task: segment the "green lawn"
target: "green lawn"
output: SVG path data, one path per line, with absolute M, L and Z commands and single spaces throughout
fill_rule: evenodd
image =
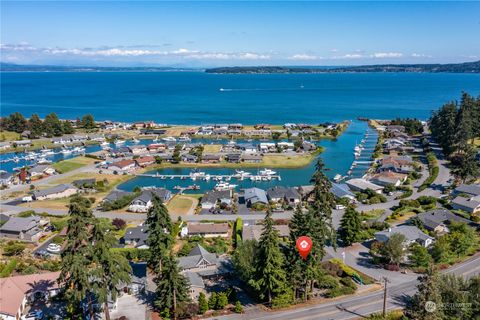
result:
M 52 166 L 57 172 L 64 173 L 77 169 L 90 164 L 92 164 L 96 161 L 94 159 L 83 157 L 78 157 L 70 159 L 61 161 L 53 164 Z

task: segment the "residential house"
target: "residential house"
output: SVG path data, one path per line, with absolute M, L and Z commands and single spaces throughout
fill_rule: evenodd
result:
M 267 194 L 266 194 L 265 190 L 254 187 L 255 188 L 249 188 L 244 190 L 244 194 L 243 197 L 246 204 L 250 207 L 258 203 L 261 204 L 268 204 Z
M 233 124 L 228 124 L 228 129 L 231 130 L 242 130 L 243 128 L 243 124 L 239 123 L 231 123 Z
M 396 131 L 405 132 L 405 127 L 401 125 L 388 125 L 387 127 L 386 125 L 386 130 L 389 131 Z
M 126 229 L 122 242 L 126 245 L 132 247 L 139 249 L 147 249 L 149 248 L 147 244 L 146 245 L 146 241 L 148 237 L 148 230 L 146 226 L 140 225 L 140 226 L 129 228 Z
M 384 187 L 370 182 L 364 179 L 360 178 L 355 178 L 346 181 L 347 186 L 353 191 L 357 191 L 362 192 L 368 190 L 366 189 L 370 189 L 379 194 L 381 194 L 384 188 Z
M 355 199 L 355 195 L 350 189 L 347 184 L 341 183 L 332 183 L 332 187 L 330 191 L 333 193 L 336 198 L 340 199 L 345 198 L 351 201 Z
M 155 164 L 156 160 L 155 159 L 153 156 L 142 156 L 144 157 L 140 157 L 134 160 L 136 161 L 137 166 L 141 167 L 145 167 L 150 165 Z
M 242 241 L 253 240 L 259 241 L 260 238 L 262 233 L 263 227 L 263 225 L 245 225 L 243 226 L 242 235 Z M 285 238 L 289 237 L 290 233 L 290 230 L 288 225 L 274 225 L 274 230 L 275 228 L 278 232 L 280 238 Z
M 56 171 L 52 166 L 48 165 L 37 165 L 27 170 L 28 176 L 31 178 L 38 177 L 44 175 L 52 175 L 56 173 Z
M 397 233 L 401 234 L 405 236 L 405 247 L 407 247 L 413 243 L 416 242 L 425 247 L 430 246 L 435 239 L 426 234 L 419 229 L 415 226 L 409 225 L 399 225 L 389 228 L 388 230 L 382 231 L 375 233 L 375 239 L 380 242 L 384 242 L 388 241 L 393 234 Z
M 277 147 L 275 142 L 261 142 L 259 146 L 259 149 L 262 153 L 275 152 Z
M 311 142 L 307 141 L 303 141 L 302 144 L 302 149 L 305 151 L 314 151 L 318 148 L 317 145 Z
M 378 169 L 378 171 L 390 171 L 407 174 L 415 170 L 411 156 L 387 156 L 381 160 L 381 165 Z
M 219 163 L 221 160 L 221 155 L 217 154 L 206 154 L 202 155 L 202 162 L 205 163 Z
M 462 194 L 467 195 L 472 197 L 479 196 L 480 196 L 480 184 L 472 184 L 468 185 L 466 184 L 462 184 L 456 188 L 455 189 L 453 192 L 453 195 L 458 195 Z
M 119 190 L 115 190 L 111 192 L 101 201 L 104 202 L 112 202 L 124 197 L 127 196 L 133 195 L 133 193 Z
M 68 197 L 72 195 L 77 193 L 77 188 L 70 184 L 60 184 L 60 185 L 45 189 L 41 190 L 37 190 L 33 191 L 33 199 L 36 200 L 42 200 L 62 198 Z
M 145 291 L 147 284 L 147 262 L 136 262 L 128 261 L 131 268 L 130 278 L 130 282 L 126 283 L 122 282 L 115 287 L 120 296 L 125 293 L 129 293 L 135 295 Z M 116 306 L 116 301 L 109 301 L 109 306 L 111 303 L 115 309 Z
M 472 226 L 476 226 L 476 224 L 471 221 L 456 215 L 449 211 L 445 209 L 435 209 L 424 213 L 420 213 L 413 218 L 411 220 L 416 218 L 420 220 L 423 225 L 427 230 L 437 232 L 435 233 L 442 234 L 450 232 L 448 226 L 453 222 L 461 223 L 465 223 Z
M 472 214 L 475 213 L 480 212 L 480 196 L 470 197 L 472 198 L 467 198 L 460 196 L 458 196 L 452 200 L 451 204 L 453 209 L 458 210 L 462 210 Z
M 18 147 L 27 147 L 31 145 L 32 143 L 32 141 L 30 140 L 16 140 L 18 141 L 13 141 L 12 144 Z
M 399 173 L 388 171 L 384 171 L 373 175 L 371 179 L 370 180 L 371 182 L 377 185 L 384 186 L 392 185 L 396 187 L 400 186 L 403 182 L 405 182 L 408 177 L 406 174 Z
M 227 162 L 232 163 L 239 163 L 241 160 L 241 153 L 228 153 L 226 157 Z
M 130 149 L 127 147 L 121 147 L 111 150 L 111 152 L 112 156 L 117 158 L 129 156 L 131 155 Z
M 147 129 L 140 129 L 140 134 L 147 135 L 162 135 L 166 133 L 166 130 L 164 129 L 159 129 L 149 128 Z
M 11 147 L 9 142 L 0 142 L 0 150 L 4 151 L 5 150 L 9 149 Z
M 278 141 L 277 146 L 280 148 L 284 150 L 293 150 L 294 148 L 294 143 L 292 142 L 279 142 Z
M 134 170 L 136 165 L 136 162 L 133 160 L 128 159 L 124 159 L 124 160 L 117 161 L 113 163 L 108 165 L 108 169 L 113 171 L 122 172 L 129 172 Z
M 230 190 L 224 190 L 220 191 L 214 190 L 213 191 L 207 192 L 204 194 L 201 200 L 201 205 L 202 209 L 209 209 L 207 210 L 214 208 L 217 204 L 221 204 L 223 203 L 227 205 L 231 205 L 232 201 L 231 199 L 232 195 L 232 191 Z
M 99 142 L 104 142 L 106 140 L 104 136 L 105 135 L 99 134 L 88 134 L 88 136 L 89 140 Z
M 16 320 L 23 319 L 25 313 L 28 305 L 34 303 L 37 299 L 42 300 L 49 299 L 58 294 L 60 289 L 58 281 L 59 272 L 50 272 L 46 273 L 7 277 L 0 279 L 0 318 L 6 320 Z
M 188 154 L 184 154 L 183 156 L 182 154 L 181 160 L 182 162 L 191 163 L 196 163 L 198 161 L 198 157 L 196 155 Z
M 247 154 L 243 154 L 242 157 L 243 161 L 247 163 L 261 163 L 263 158 L 261 154 L 254 153 L 250 154 L 246 153 Z
M 162 152 L 166 150 L 167 148 L 166 144 L 162 143 L 156 143 L 152 144 L 149 144 L 147 147 L 148 151 L 152 152 Z
M 163 153 L 156 155 L 162 159 L 162 161 L 170 162 L 173 162 L 174 158 L 173 159 L 173 154 L 169 153 Z
M 311 198 L 311 194 L 314 189 L 314 186 L 312 185 L 304 185 L 297 188 L 297 189 L 300 194 L 301 195 L 303 200 L 310 200 Z
M 241 150 L 245 153 L 256 153 L 257 151 L 257 147 L 254 145 L 250 143 L 239 143 L 236 145 L 237 149 Z
M 154 189 L 143 190 L 141 194 L 134 199 L 128 207 L 128 211 L 135 212 L 147 212 L 153 204 L 152 199 L 154 195 L 158 196 L 164 203 L 169 201 L 171 199 L 172 195 L 170 191 L 166 189 L 162 188 L 156 188 Z
M 96 183 L 96 178 L 89 178 L 87 179 L 81 179 L 75 180 L 72 182 L 73 186 L 74 186 L 80 189 L 87 188 L 94 188 Z
M 11 185 L 14 181 L 15 177 L 12 173 L 2 170 L 0 170 L 0 186 L 7 186 Z
M 7 222 L 0 227 L 0 237 L 3 238 L 34 242 L 38 241 L 42 235 L 42 231 L 39 226 L 41 221 L 40 217 L 36 216 L 22 218 L 20 217 L 10 217 Z
M 133 155 L 137 155 L 144 154 L 148 152 L 147 146 L 143 145 L 133 145 L 128 147 L 130 151 Z
M 201 236 L 206 238 L 217 237 L 229 237 L 229 232 L 230 228 L 228 223 L 189 223 L 185 231 L 190 236 Z
M 281 186 L 274 186 L 276 187 L 269 188 L 267 191 L 267 196 L 270 201 L 275 202 L 284 202 L 292 205 L 300 203 L 301 199 L 301 196 L 297 189 L 293 188 L 289 188 Z

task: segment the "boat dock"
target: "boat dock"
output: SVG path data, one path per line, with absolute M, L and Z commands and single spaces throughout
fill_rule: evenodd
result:
M 281 175 L 256 175 L 240 176 L 236 174 L 228 175 L 216 175 L 212 174 L 198 175 L 198 176 L 190 174 L 186 175 L 176 174 L 160 174 L 158 173 L 154 174 L 140 173 L 135 176 L 157 178 L 166 180 L 167 179 L 179 179 L 184 180 L 189 179 L 194 180 L 213 180 L 219 181 L 224 180 L 228 181 L 232 179 L 245 180 L 254 180 L 261 181 L 276 180 L 281 181 Z

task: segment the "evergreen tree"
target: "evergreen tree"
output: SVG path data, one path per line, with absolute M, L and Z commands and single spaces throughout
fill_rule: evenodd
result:
M 202 292 L 200 292 L 198 299 L 199 310 L 199 314 L 203 314 L 210 309 L 209 308 L 208 302 L 204 293 Z
M 439 281 L 438 274 L 432 265 L 428 269 L 426 274 L 419 277 L 419 283 L 417 286 L 418 291 L 414 296 L 412 300 L 412 304 L 408 311 L 411 315 L 413 319 L 432 320 L 439 320 L 443 319 L 443 313 L 440 307 L 442 302 L 442 300 L 439 288 Z
M 62 130 L 64 134 L 72 134 L 76 131 L 75 130 L 72 125 L 70 121 L 64 121 L 62 125 Z
M 359 234 L 361 229 L 361 221 L 359 215 L 352 206 L 348 206 L 343 216 L 341 221 L 339 235 L 343 242 L 344 246 L 349 246 L 354 243 L 358 241 Z
M 61 255 L 61 272 L 58 280 L 65 291 L 65 296 L 67 300 L 72 314 L 77 315 L 82 313 L 81 306 L 82 301 L 86 298 L 91 286 L 90 281 L 93 257 L 93 250 L 91 244 L 91 228 L 94 222 L 94 218 L 91 210 L 83 205 L 79 202 L 71 202 L 69 206 L 69 211 L 70 219 L 68 220 L 66 242 L 64 249 Z M 92 309 L 90 305 L 90 313 L 92 313 Z
M 27 121 L 21 113 L 17 112 L 14 113 L 10 115 L 2 121 L 2 129 L 8 130 L 9 131 L 13 131 L 18 133 L 22 133 L 23 131 L 27 129 Z
M 394 264 L 398 266 L 403 259 L 405 255 L 404 244 L 406 239 L 405 235 L 398 233 L 393 233 L 390 237 L 383 245 L 381 248 L 380 253 L 385 259 Z
M 155 277 L 154 281 L 157 286 L 154 304 L 159 310 L 169 310 L 170 314 L 173 314 L 174 320 L 176 317 L 177 305 L 182 302 L 185 302 L 189 300 L 188 291 L 189 286 L 187 280 L 180 272 L 176 258 L 171 254 L 163 258 L 163 270 Z
M 284 257 L 279 248 L 279 240 L 278 231 L 274 228 L 272 213 L 268 211 L 264 221 L 264 225 L 258 246 L 258 252 L 255 261 L 255 272 L 254 279 L 251 279 L 249 283 L 254 287 L 259 294 L 260 298 L 272 303 L 272 299 L 284 293 L 286 289 L 286 274 L 284 268 Z
M 46 132 L 48 136 L 61 136 L 63 133 L 63 126 L 56 113 L 50 113 L 45 117 L 44 124 L 45 132 Z
M 426 267 L 432 262 L 432 258 L 428 251 L 428 249 L 421 245 L 417 243 L 413 243 L 410 247 L 409 250 L 410 252 L 409 259 L 415 267 Z
M 115 301 L 117 296 L 117 291 L 116 286 L 122 283 L 130 283 L 131 279 L 130 275 L 131 269 L 127 259 L 121 254 L 110 249 L 117 243 L 117 240 L 111 232 L 105 228 L 105 226 L 97 222 L 93 227 L 92 232 L 92 242 L 94 243 L 93 254 L 93 260 L 95 267 L 93 271 L 92 291 L 98 299 L 99 303 L 103 303 L 104 307 L 105 319 L 110 320 L 108 304 L 109 298 Z
M 471 278 L 470 279 L 468 287 L 469 297 L 469 302 L 471 305 L 472 318 L 475 319 L 479 319 L 480 317 L 480 275 L 478 275 Z
M 441 109 L 434 113 L 430 121 L 430 127 L 433 136 L 440 145 L 445 153 L 445 154 L 450 155 L 455 149 L 455 144 L 457 140 L 457 104 L 453 101 L 442 106 Z
M 469 284 L 463 277 L 452 274 L 447 274 L 441 276 L 438 284 L 443 304 L 447 306 L 455 306 L 455 308 L 443 308 L 444 315 L 445 319 L 453 320 L 476 319 L 472 317 L 472 309 L 469 303 Z
M 456 122 L 456 128 L 457 126 L 456 135 L 456 143 L 459 145 L 466 144 L 471 139 L 475 138 L 474 134 L 475 134 L 474 126 L 475 100 L 472 96 L 464 92 L 462 95 L 460 106 L 457 113 Z
M 208 305 L 209 309 L 215 309 L 215 308 L 217 304 L 217 294 L 216 292 L 212 292 L 208 300 Z
M 43 134 L 44 130 L 43 122 L 42 121 L 37 114 L 32 114 L 32 115 L 28 122 L 28 127 L 31 133 L 32 138 L 37 138 L 41 136 Z
M 477 152 L 474 147 L 468 144 L 464 143 L 459 146 L 457 153 L 451 158 L 451 163 L 452 167 L 451 171 L 455 177 L 465 183 L 468 179 L 472 178 L 476 178 L 479 174 L 480 169 L 478 162 L 476 158 Z
M 152 200 L 152 206 L 147 214 L 146 225 L 148 229 L 147 245 L 149 246 L 150 255 L 149 264 L 158 273 L 162 272 L 162 267 L 163 261 L 169 254 L 173 241 L 171 234 L 172 228 L 173 226 L 168 210 L 161 200 L 157 195 L 153 195 Z
M 82 127 L 88 130 L 89 129 L 93 129 L 96 127 L 94 119 L 92 115 L 91 114 L 87 114 L 82 117 L 81 123 Z

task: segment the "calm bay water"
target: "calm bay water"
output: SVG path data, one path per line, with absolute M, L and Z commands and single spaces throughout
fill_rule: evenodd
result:
M 125 72 L 63 73 L 1 73 L 1 98 L 0 111 L 2 116 L 18 111 L 28 116 L 36 112 L 42 117 L 51 112 L 56 112 L 60 118 L 73 119 L 87 113 L 93 114 L 96 119 L 123 121 L 152 120 L 160 123 L 177 124 L 192 124 L 238 122 L 246 124 L 298 122 L 313 123 L 348 120 L 363 117 L 386 119 L 397 117 L 415 117 L 426 120 L 433 110 L 448 101 L 459 99 L 462 91 L 476 95 L 480 94 L 480 74 L 429 74 L 387 73 L 351 74 L 276 74 L 254 75 L 217 75 L 198 72 L 129 73 Z M 327 149 L 321 156 L 329 170 L 327 174 L 331 177 L 338 173 L 343 175 L 347 173 L 353 160 L 353 148 L 363 137 L 367 128 L 367 123 L 355 121 L 337 140 L 324 140 L 319 143 Z M 276 170 L 282 177 L 280 184 L 292 186 L 306 184 L 314 170 L 314 162 L 308 166 L 300 169 L 280 169 Z M 139 177 L 125 183 L 119 188 L 131 191 L 136 185 L 145 186 L 155 185 L 171 188 L 176 185 L 190 185 L 192 181 L 173 180 L 169 181 L 152 178 Z M 166 169 L 159 172 L 165 174 L 187 174 L 191 169 Z M 205 169 L 209 174 L 232 174 L 232 169 Z M 212 188 L 215 182 L 197 182 L 204 190 Z M 19 164 L 2 164 L 2 169 L 10 170 Z M 261 187 L 267 187 L 274 182 L 255 182 Z M 241 187 L 251 186 L 253 182 L 243 181 Z M 88 147 L 87 152 L 95 151 L 100 147 Z M 56 155 L 53 160 L 60 160 L 64 155 Z M 1 159 L 13 155 L 2 155 Z
M 419 74 L 397 73 L 341 74 L 297 74 L 227 75 L 192 72 L 132 73 L 127 72 L 109 73 L 105 72 L 81 73 L 1 73 L 1 115 L 18 111 L 28 116 L 35 112 L 43 116 L 54 111 L 62 118 L 74 118 L 90 112 L 98 119 L 120 120 L 124 121 L 153 120 L 161 123 L 184 124 L 197 124 L 211 122 L 271 123 L 300 122 L 314 123 L 326 121 L 339 121 L 363 117 L 379 118 L 408 117 L 428 118 L 432 110 L 446 102 L 460 97 L 461 90 L 476 95 L 480 94 L 480 74 Z

